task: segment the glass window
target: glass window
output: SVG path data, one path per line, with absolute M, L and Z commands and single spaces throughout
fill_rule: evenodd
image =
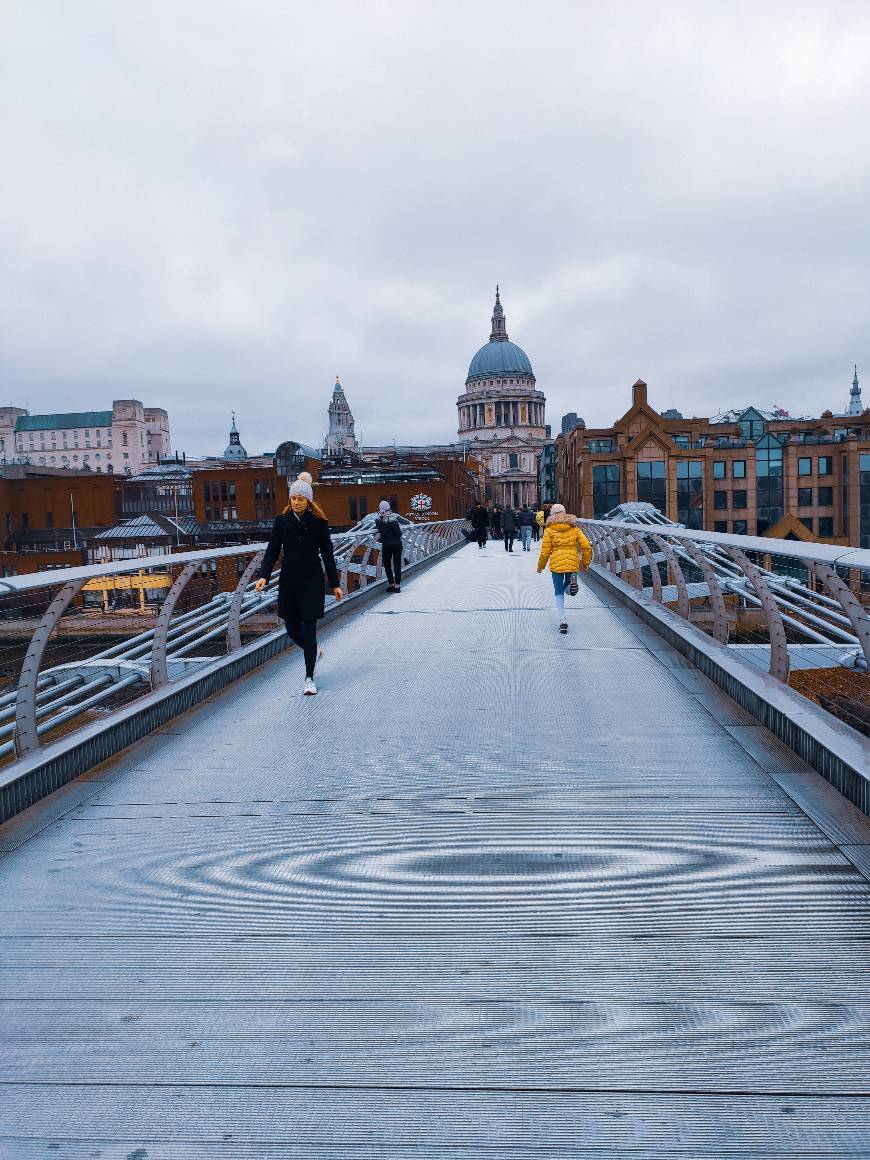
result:
M 636 466 L 637 474 L 637 495 L 638 501 L 653 504 L 662 514 L 666 514 L 666 491 L 665 464 L 663 460 L 637 462 Z
M 609 465 L 593 465 L 592 473 L 593 501 L 593 512 L 594 518 L 599 518 L 620 504 L 620 464 Z
M 714 521 L 714 531 L 718 533 L 727 533 L 727 521 L 723 520 Z
M 813 507 L 813 488 L 810 487 L 798 488 L 798 507 Z
M 870 454 L 864 453 L 859 455 L 859 546 L 864 549 L 870 549 Z
M 828 507 L 833 506 L 833 487 L 827 486 L 823 487 L 819 487 L 817 491 L 817 502 L 819 507 Z
M 354 523 L 356 523 L 358 519 L 357 508 L 358 506 L 356 497 L 350 497 L 349 502 L 349 514 L 350 520 Z
M 703 528 L 703 460 L 678 460 L 677 465 L 677 491 L 678 521 L 690 528 Z
M 727 491 L 721 490 L 717 490 L 713 492 L 714 500 L 714 509 L 719 510 L 727 510 L 728 504 L 728 495 Z
M 518 459 L 518 454 L 514 453 L 510 453 L 508 457 L 509 463 L 509 468 L 517 468 L 519 460 Z
M 820 456 L 818 459 L 818 475 L 830 475 L 833 471 L 833 458 L 830 456 Z
M 368 501 L 367 497 L 363 496 L 359 498 L 359 504 L 360 518 L 368 514 Z
M 757 534 L 761 535 L 771 526 L 778 522 L 783 516 L 783 457 L 782 446 L 774 435 L 765 435 L 756 445 Z
M 732 477 L 735 479 L 741 479 L 745 478 L 746 472 L 746 464 L 745 460 L 734 460 L 732 463 Z
M 814 531 L 814 521 L 813 517 L 800 517 L 800 522 L 810 530 L 811 532 Z
M 726 476 L 726 465 L 725 461 L 713 461 L 713 479 L 724 479 Z
M 798 476 L 804 476 L 812 474 L 812 460 L 808 457 L 802 457 L 798 459 Z
M 732 491 L 732 510 L 744 510 L 747 506 L 747 489 L 736 489 Z
M 732 525 L 734 534 L 739 535 L 747 535 L 747 520 L 735 520 Z
M 834 533 L 833 524 L 833 517 L 821 516 L 818 521 L 818 535 L 821 537 L 833 537 Z

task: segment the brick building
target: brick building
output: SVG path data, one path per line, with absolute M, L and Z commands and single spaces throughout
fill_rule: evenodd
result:
M 847 414 L 835 415 L 828 410 L 817 419 L 794 419 L 782 412 L 766 413 L 753 407 L 716 418 L 685 419 L 675 412 L 658 413 L 647 400 L 647 386 L 641 379 L 633 386 L 631 408 L 610 429 L 588 429 L 581 423 L 556 438 L 557 493 L 562 503 L 579 516 L 599 517 L 623 501 L 650 501 L 670 518 L 689 527 L 729 533 L 794 538 L 870 547 L 870 410 L 861 410 L 856 374 Z
M 111 476 L 71 471 L 43 469 L 23 464 L 7 465 L 0 475 L 0 527 L 3 533 L 3 549 L 0 568 L 4 575 L 17 575 L 63 567 L 79 566 L 87 562 L 86 547 L 90 536 L 113 525 L 117 519 L 118 503 L 116 480 Z
M 386 459 L 380 463 L 367 461 L 348 466 L 323 464 L 315 481 L 315 500 L 324 510 L 333 530 L 343 530 L 353 526 L 366 515 L 377 511 L 380 500 L 387 500 L 395 511 L 415 522 L 462 518 L 475 501 L 477 464 L 452 458 L 436 459 L 421 458 L 416 460 Z

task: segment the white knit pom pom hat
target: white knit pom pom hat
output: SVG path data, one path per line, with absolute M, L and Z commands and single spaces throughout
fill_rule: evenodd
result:
M 557 515 L 566 514 L 566 508 L 561 504 L 556 503 L 551 506 L 550 513 L 552 515 Z
M 312 476 L 307 472 L 301 472 L 293 483 L 289 486 L 289 496 L 297 495 L 306 498 L 309 502 L 313 502 L 313 497 Z

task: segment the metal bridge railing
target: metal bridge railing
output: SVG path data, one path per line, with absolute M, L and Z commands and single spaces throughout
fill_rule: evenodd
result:
M 625 583 L 642 591 L 706 632 L 723 645 L 749 646 L 744 659 L 758 660 L 761 653 L 772 676 L 812 695 L 810 670 L 825 671 L 827 688 L 813 698 L 864 733 L 870 725 L 870 698 L 862 672 L 870 671 L 870 551 L 831 545 L 688 530 L 669 521 L 649 505 L 636 504 L 603 519 L 579 521 L 593 545 L 594 561 Z
M 258 637 L 275 632 L 277 623 L 278 570 L 262 594 L 252 588 L 267 545 L 255 544 L 109 562 L 91 566 L 0 579 L 0 763 L 29 755 L 55 740 L 236 651 Z M 350 600 L 382 578 L 383 570 L 378 537 L 371 532 L 350 532 L 332 536 L 342 589 Z M 412 565 L 463 539 L 463 520 L 450 520 L 403 527 L 404 563 Z M 329 592 L 326 606 L 336 603 Z

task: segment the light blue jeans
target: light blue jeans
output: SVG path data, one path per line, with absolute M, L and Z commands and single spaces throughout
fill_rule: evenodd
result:
M 531 543 L 533 530 L 531 526 L 521 526 L 521 531 L 523 550 L 529 552 Z
M 557 613 L 560 624 L 564 622 L 565 617 L 564 610 L 565 605 L 564 594 L 569 584 L 572 573 L 551 572 L 552 581 L 554 589 Z

